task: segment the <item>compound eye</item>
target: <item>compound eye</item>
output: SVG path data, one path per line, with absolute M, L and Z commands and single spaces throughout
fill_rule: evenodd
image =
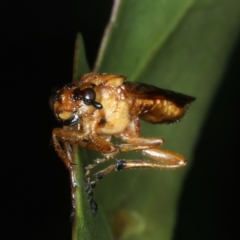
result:
M 83 90 L 83 100 L 84 104 L 88 105 L 92 105 L 95 101 L 96 97 L 96 95 L 95 91 L 91 88 L 87 88 Z

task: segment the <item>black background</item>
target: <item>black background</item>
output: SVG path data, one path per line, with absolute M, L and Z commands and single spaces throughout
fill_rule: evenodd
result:
M 87 57 L 91 66 L 93 64 L 104 28 L 109 18 L 112 1 L 83 1 L 76 5 L 71 1 L 43 1 L 36 2 L 32 1 L 9 2 L 2 7 L 1 22 L 0 54 L 1 58 L 0 70 L 1 76 L 1 146 L 1 220 L 4 224 L 0 227 L 9 234 L 3 239 L 71 239 L 70 213 L 71 209 L 68 172 L 58 158 L 51 144 L 51 131 L 57 124 L 48 105 L 48 99 L 52 88 L 70 82 L 72 78 L 72 63 L 75 37 L 77 32 L 81 32 L 86 43 Z M 239 106 L 239 86 L 240 40 L 230 56 L 228 67 L 222 79 L 222 85 L 218 92 L 202 130 L 202 135 L 195 152 L 195 160 L 192 170 L 187 177 L 180 204 L 179 216 L 174 236 L 175 240 L 182 239 L 186 240 L 199 239 L 221 239 L 225 235 L 230 240 L 237 224 L 232 220 L 236 212 L 233 202 L 233 189 L 235 184 L 235 159 L 240 159 L 237 155 L 237 129 Z

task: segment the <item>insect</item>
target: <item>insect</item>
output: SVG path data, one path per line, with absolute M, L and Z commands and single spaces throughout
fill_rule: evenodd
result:
M 126 169 L 141 168 L 168 169 L 173 169 L 182 167 L 186 165 L 186 160 L 182 155 L 160 148 L 164 141 L 162 137 L 150 138 L 142 138 L 140 135 L 140 119 L 150 123 L 170 123 L 177 122 L 185 113 L 189 105 L 195 98 L 183 94 L 161 89 L 154 86 L 141 83 L 132 83 L 127 81 L 123 75 L 90 73 L 85 75 L 76 83 L 71 83 L 58 90 L 54 91 L 51 97 L 51 104 L 54 114 L 58 121 L 62 123 L 63 128 L 54 128 L 52 133 L 53 143 L 56 151 L 66 166 L 71 172 L 74 165 L 74 161 L 72 155 L 72 146 L 84 147 L 99 152 L 103 155 L 103 159 L 97 159 L 87 166 L 85 175 L 86 185 L 86 190 L 93 214 L 95 215 L 97 211 L 97 205 L 93 198 L 93 190 L 102 178 L 114 170 L 118 171 Z M 99 164 L 113 158 L 120 152 L 128 152 L 130 151 L 138 151 L 150 159 L 150 161 L 140 160 L 117 159 L 115 163 L 96 173 L 92 176 L 91 171 Z M 112 136 L 121 139 L 124 143 L 115 144 L 110 141 Z M 74 182 L 73 185 L 78 186 Z

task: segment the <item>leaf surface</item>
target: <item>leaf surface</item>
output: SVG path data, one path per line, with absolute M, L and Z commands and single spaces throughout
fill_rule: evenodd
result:
M 177 217 L 178 202 L 186 175 L 191 167 L 194 149 L 200 135 L 203 122 L 206 117 L 215 93 L 220 83 L 231 50 L 235 42 L 240 27 L 240 0 L 198 0 L 166 1 L 162 0 L 148 1 L 123 0 L 115 1 L 112 15 L 104 36 L 94 70 L 96 72 L 118 73 L 127 76 L 127 81 L 138 81 L 194 96 L 198 99 L 191 105 L 187 113 L 180 123 L 171 125 L 153 125 L 142 123 L 142 136 L 159 136 L 164 137 L 166 142 L 162 147 L 183 154 L 188 160 L 188 166 L 183 169 L 171 171 L 147 170 L 133 170 L 114 173 L 102 180 L 95 192 L 95 198 L 101 207 L 101 213 L 97 214 L 96 219 L 102 219 L 102 210 L 111 221 L 116 238 L 129 239 L 161 239 L 168 240 L 172 239 Z M 104 221 L 100 221 L 104 226 L 92 229 L 99 239 L 109 239 L 101 235 L 106 226 Z M 88 154 L 88 159 L 93 159 L 100 156 L 92 152 Z M 131 156 L 125 155 L 126 158 L 143 158 L 137 154 L 131 154 Z M 97 239 L 88 237 L 82 239 Z M 86 224 L 92 224 L 90 220 Z

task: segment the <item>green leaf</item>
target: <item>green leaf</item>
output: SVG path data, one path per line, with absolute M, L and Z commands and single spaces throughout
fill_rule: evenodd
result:
M 112 235 L 110 231 L 110 228 L 108 224 L 105 216 L 101 210 L 97 218 L 93 217 L 88 200 L 86 194 L 85 190 L 84 165 L 82 160 L 88 158 L 87 151 L 82 149 L 81 153 L 78 153 L 75 159 L 77 164 L 76 164 L 74 169 L 74 173 L 77 179 L 78 187 L 74 188 L 72 186 L 72 196 L 74 196 L 73 200 L 74 212 L 74 221 L 72 235 L 72 240 L 87 239 L 99 239 L 98 236 L 101 236 L 101 239 L 112 239 Z
M 182 190 L 184 178 L 190 169 L 192 162 L 194 148 L 198 140 L 203 122 L 210 108 L 212 100 L 220 82 L 230 52 L 236 39 L 240 24 L 240 1 L 236 0 L 191 0 L 173 1 L 155 0 L 147 1 L 124 0 L 115 2 L 111 18 L 103 39 L 94 71 L 99 72 L 117 73 L 126 75 L 129 81 L 143 82 L 190 95 L 194 96 L 198 99 L 191 105 L 186 115 L 180 123 L 172 125 L 153 125 L 142 123 L 142 136 L 159 136 L 164 137 L 166 142 L 162 147 L 182 154 L 188 158 L 188 166 L 183 169 L 171 171 L 145 170 L 133 170 L 114 173 L 102 180 L 95 192 L 95 199 L 101 207 L 97 215 L 93 218 L 87 205 L 85 194 L 81 195 L 84 191 L 80 189 L 84 185 L 79 178 L 79 196 L 84 199 L 80 213 L 81 217 L 75 225 L 79 226 L 73 239 L 111 239 L 109 232 L 105 219 L 108 218 L 116 238 L 127 239 L 161 239 L 168 240 L 172 239 L 177 216 L 178 201 Z M 100 155 L 88 151 L 87 159 L 93 159 Z M 125 155 L 126 158 L 143 158 L 135 153 L 130 156 Z M 106 218 L 102 215 L 106 213 Z
M 90 163 L 86 160 L 88 160 L 88 153 L 87 149 L 81 149 L 81 154 L 75 146 L 74 150 L 75 154 L 75 159 L 76 165 L 74 166 L 73 173 L 71 173 L 77 181 L 78 187 L 71 187 L 72 201 L 74 214 L 72 234 L 72 240 L 87 239 L 99 239 L 98 236 L 100 235 L 102 239 L 112 239 L 110 229 L 102 210 L 96 219 L 93 217 L 90 208 L 85 189 L 84 166 Z M 75 48 L 74 60 L 73 75 L 73 81 L 77 81 L 83 74 L 89 71 L 89 68 L 86 59 L 84 48 L 83 40 L 81 34 L 77 34 Z

